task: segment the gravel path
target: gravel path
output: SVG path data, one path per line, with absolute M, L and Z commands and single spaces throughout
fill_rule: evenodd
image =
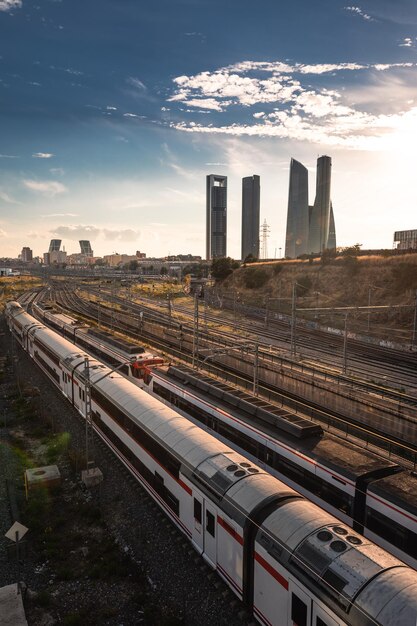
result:
M 172 623 L 190 626 L 240 626 L 249 622 L 241 604 L 229 589 L 195 552 L 184 537 L 168 520 L 139 484 L 107 448 L 104 444 L 96 440 L 95 459 L 104 476 L 104 480 L 97 492 L 90 495 L 99 505 L 106 525 L 124 553 L 128 554 L 137 567 L 146 577 L 149 587 L 157 605 L 178 619 Z M 20 347 L 15 347 L 20 375 L 25 371 L 25 383 L 40 388 L 42 410 L 53 416 L 56 430 L 70 432 L 72 445 L 82 451 L 84 447 L 84 428 L 78 414 Z M 1 473 L 0 486 L 0 586 L 16 581 L 16 572 L 13 564 L 6 559 L 3 536 L 5 531 L 11 524 L 5 478 L 15 479 L 18 466 L 16 459 L 7 443 L 7 429 L 1 429 L 0 461 Z M 88 595 L 93 603 L 100 603 L 100 593 L 113 594 L 116 608 L 124 589 L 104 588 L 101 582 L 75 580 L 66 584 L 66 593 Z M 24 580 L 31 589 L 39 590 L 48 582 L 42 574 L 41 564 L 36 562 L 36 554 L 31 554 L 29 540 L 29 555 L 24 567 Z M 128 610 L 127 614 L 120 612 L 99 624 L 124 626 L 147 623 L 143 618 L 135 617 Z M 0 385 L 0 416 L 10 412 L 10 401 L 6 398 L 12 388 L 12 371 L 10 367 L 6 376 L 7 380 Z M 2 323 L 0 338 L 0 355 L 11 351 L 10 335 Z

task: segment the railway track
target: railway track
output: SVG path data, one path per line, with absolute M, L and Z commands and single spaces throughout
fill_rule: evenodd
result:
M 304 415 L 319 422 L 326 428 L 344 436 L 358 440 L 365 441 L 367 446 L 372 446 L 394 458 L 400 457 L 415 466 L 417 447 L 417 423 L 411 419 L 407 426 L 409 434 L 407 441 L 396 435 L 397 426 L 394 421 L 390 430 L 385 423 L 384 429 L 363 425 L 341 413 L 326 411 L 318 404 L 307 402 L 300 396 L 283 391 L 273 386 L 262 383 L 259 388 L 262 395 L 270 400 L 295 409 Z M 70 290 L 62 290 L 54 296 L 62 307 L 76 312 L 80 315 L 91 320 L 97 320 L 97 306 L 91 302 L 87 302 Z M 159 349 L 190 364 L 191 358 L 178 343 L 160 332 L 159 334 L 147 332 L 146 339 Z M 109 327 L 117 325 L 118 329 L 126 331 L 136 337 L 142 321 L 140 317 L 130 316 L 130 324 L 123 324 L 113 316 L 115 312 L 101 306 L 101 321 Z M 211 372 L 247 388 L 251 383 L 249 376 L 229 367 L 227 373 L 218 366 L 211 365 L 206 368 Z M 153 318 L 161 324 L 165 324 L 165 328 L 169 327 L 166 318 L 157 312 Z M 183 329 L 184 334 L 188 329 Z

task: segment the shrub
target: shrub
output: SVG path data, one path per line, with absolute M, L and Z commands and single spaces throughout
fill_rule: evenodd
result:
M 409 289 L 413 289 L 417 288 L 417 275 L 416 266 L 412 264 L 402 262 L 392 268 L 392 277 L 394 281 L 394 289 L 397 294 L 403 293 L 405 291 Z
M 251 269 L 246 271 L 244 275 L 244 284 L 247 289 L 254 289 L 263 287 L 268 281 L 269 277 L 268 273 L 264 270 L 260 268 L 255 269 Z

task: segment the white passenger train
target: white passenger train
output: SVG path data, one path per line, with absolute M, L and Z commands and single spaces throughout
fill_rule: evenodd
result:
M 95 429 L 204 558 L 212 566 L 253 613 L 259 622 L 269 626 L 417 626 L 417 573 L 267 473 L 163 404 L 96 360 L 90 359 L 90 378 L 92 385 L 92 407 Z M 72 344 L 28 315 L 18 303 L 10 302 L 5 306 L 8 325 L 23 347 L 81 414 L 85 414 L 85 355 Z

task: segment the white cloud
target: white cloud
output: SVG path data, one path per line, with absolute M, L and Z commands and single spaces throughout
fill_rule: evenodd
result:
M 60 176 L 64 175 L 65 171 L 63 168 L 50 168 L 49 172 L 50 171 L 53 174 L 62 175 Z
M 374 20 L 370 15 L 365 13 L 360 7 L 354 6 L 347 6 L 343 8 L 345 9 L 343 10 L 349 11 L 361 17 L 365 20 L 370 21 L 374 21 Z
M 202 98 L 200 99 L 190 99 L 183 101 L 187 106 L 194 107 L 202 108 L 219 111 L 223 111 L 225 107 L 229 105 L 231 101 L 219 103 L 218 101 L 213 98 Z
M 3 192 L 0 188 L 0 199 L 1 199 L 5 202 L 12 204 L 21 204 L 20 202 L 16 200 L 11 197 L 5 192 Z
M 23 183 L 25 187 L 33 191 L 43 193 L 47 195 L 54 196 L 58 194 L 67 192 L 68 190 L 63 184 L 55 181 L 42 181 L 28 180 L 24 180 Z
M 0 229 L 0 238 L 5 238 L 7 237 L 7 233 L 4 230 Z
M 52 217 L 54 218 L 57 217 L 76 217 L 79 215 L 76 213 L 52 213 L 48 214 L 41 214 L 42 219 L 43 218 Z
M 136 231 L 132 229 L 117 230 L 109 229 L 101 229 L 105 239 L 109 241 L 132 242 L 137 240 L 140 236 L 140 231 Z
M 146 91 L 147 89 L 146 85 L 139 79 L 134 77 L 129 77 L 127 80 L 128 83 L 132 86 L 136 88 L 141 91 Z
M 408 37 L 407 37 L 403 39 L 402 43 L 399 44 L 400 47 L 414 47 L 415 44 L 414 43 L 412 38 Z
M 0 158 L 12 159 L 16 159 L 20 157 L 13 155 L 12 155 L 0 154 Z
M 0 11 L 4 11 L 5 12 L 10 11 L 16 8 L 21 8 L 22 6 L 22 0 L 0 0 Z
M 34 158 L 47 159 L 51 158 L 55 156 L 53 153 L 48 153 L 39 152 L 32 154 L 33 159 Z

